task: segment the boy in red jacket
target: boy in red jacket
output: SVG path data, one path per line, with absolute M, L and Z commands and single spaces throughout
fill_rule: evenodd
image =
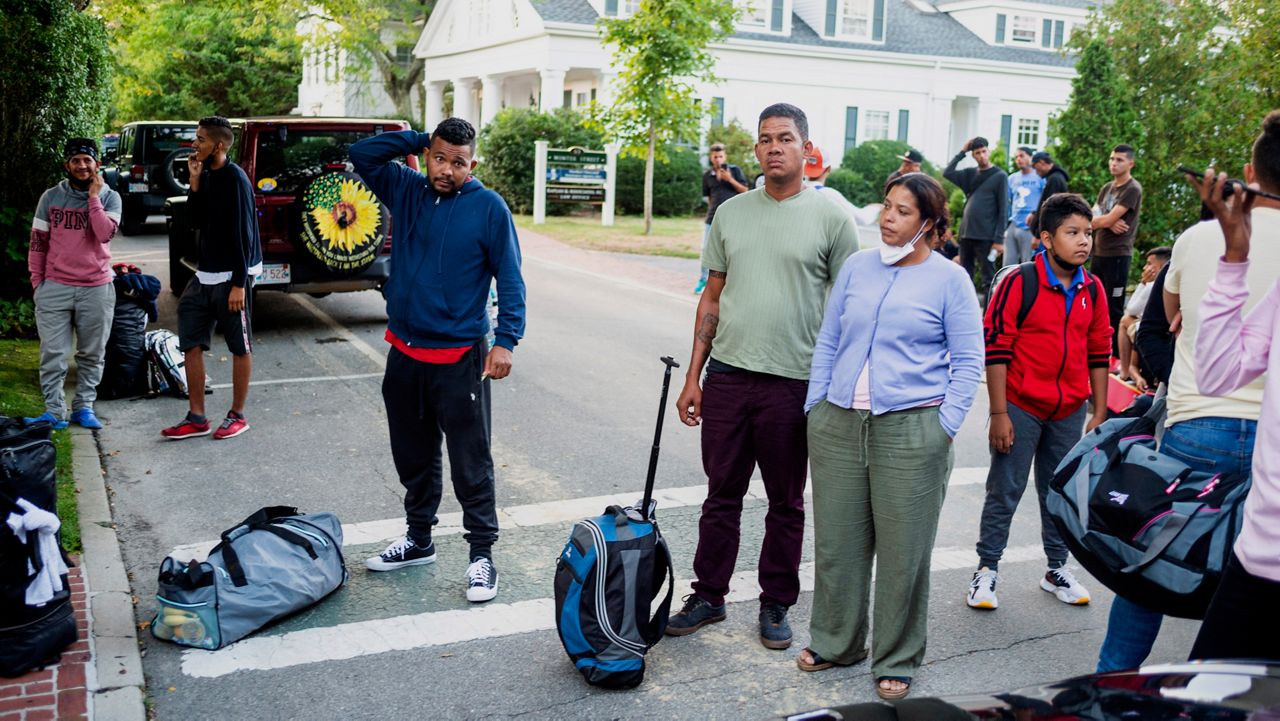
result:
M 1081 605 L 1089 603 L 1089 593 L 1065 567 L 1068 550 L 1048 516 L 1045 504 L 1046 490 L 1058 463 L 1081 437 L 1086 401 L 1092 393 L 1093 414 L 1085 428 L 1086 433 L 1107 419 L 1106 396 L 1111 332 L 1105 295 L 1097 279 L 1082 267 L 1092 253 L 1091 209 L 1079 195 L 1062 193 L 1047 200 L 1040 209 L 1039 232 L 1045 251 L 1032 259 L 1036 283 L 1024 283 L 1027 264 L 1001 281 L 988 306 L 984 323 L 990 415 L 989 435 L 992 453 L 978 543 L 979 569 L 974 575 L 965 600 L 971 608 L 995 609 L 999 561 L 1008 540 L 1010 524 L 1034 462 L 1044 547 L 1049 567 L 1039 586 L 1066 604 Z

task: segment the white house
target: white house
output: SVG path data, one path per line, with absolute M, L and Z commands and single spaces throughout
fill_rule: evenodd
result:
M 359 68 L 347 51 L 334 46 L 320 46 L 314 40 L 316 26 L 321 20 L 314 15 L 309 15 L 297 24 L 297 33 L 303 40 L 302 56 L 303 62 L 302 80 L 298 86 L 298 104 L 295 112 L 306 116 L 395 118 L 398 114 L 395 104 L 385 90 L 377 68 L 366 62 L 367 68 Z M 397 45 L 396 40 L 403 35 L 403 26 L 389 23 L 380 33 L 384 46 L 394 50 L 396 62 L 407 68 L 413 60 L 413 44 Z M 422 92 L 413 94 L 412 101 L 415 116 L 422 111 Z M 330 20 L 327 30 L 332 33 L 340 28 Z
M 720 82 L 700 89 L 717 122 L 735 118 L 751 130 L 762 108 L 774 102 L 792 102 L 808 114 L 812 138 L 836 163 L 844 149 L 870 139 L 904 139 L 935 162 L 946 162 L 969 136 L 982 135 L 1006 145 L 1046 146 L 1047 117 L 1067 104 L 1074 63 L 1060 51 L 1073 29 L 1084 22 L 1094 0 L 730 0 L 746 9 L 734 35 L 714 46 Z M 599 16 L 624 17 L 639 6 L 639 0 L 440 0 L 413 51 L 425 60 L 426 128 L 432 128 L 442 117 L 445 86 L 453 84 L 453 113 L 483 126 L 504 106 L 581 107 L 596 99 L 607 103 L 615 77 L 595 24 Z

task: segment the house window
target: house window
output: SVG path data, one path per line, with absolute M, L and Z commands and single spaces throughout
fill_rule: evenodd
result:
M 617 16 L 618 12 L 618 0 L 605 0 L 605 7 L 604 14 L 607 16 Z
M 579 107 L 587 105 L 587 92 L 577 92 L 576 95 L 576 102 L 575 106 Z
M 863 137 L 864 141 L 873 140 L 885 140 L 889 138 L 889 131 L 890 113 L 887 111 L 867 111 L 865 115 L 865 131 Z
M 407 69 L 413 62 L 413 44 L 401 44 L 396 46 L 395 55 L 395 61 L 396 65 L 403 69 Z
M 837 34 L 846 37 L 865 39 L 870 36 L 870 31 L 874 4 L 872 0 L 841 0 L 841 11 Z
M 1012 21 L 1012 27 L 1010 36 L 1012 43 L 1027 44 L 1035 44 L 1037 36 L 1037 18 L 1029 16 L 1020 16 L 1014 15 Z
M 1020 146 L 1038 147 L 1040 134 L 1040 119 L 1033 119 L 1021 118 L 1018 120 L 1017 133 L 1017 144 Z
M 641 0 L 626 0 L 623 4 L 624 13 L 629 16 L 633 15 L 639 11 L 641 4 Z

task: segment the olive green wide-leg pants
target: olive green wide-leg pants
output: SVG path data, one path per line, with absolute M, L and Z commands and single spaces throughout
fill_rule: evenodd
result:
M 846 665 L 862 659 L 868 634 L 868 614 L 873 557 L 876 565 L 871 674 L 875 677 L 890 676 L 912 677 L 925 656 L 931 555 L 954 455 L 949 436 L 940 424 L 937 407 L 917 408 L 874 416 L 868 411 L 844 409 L 825 401 L 809 411 L 808 432 L 815 532 L 815 589 L 811 625 L 811 648 L 825 659 Z

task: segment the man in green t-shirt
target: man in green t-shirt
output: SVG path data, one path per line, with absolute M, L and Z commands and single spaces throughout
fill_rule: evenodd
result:
M 803 410 L 812 355 L 829 287 L 847 257 L 858 248 L 857 230 L 850 216 L 803 182 L 805 156 L 811 152 L 806 115 L 793 105 L 774 104 L 760 114 L 755 152 L 764 172 L 765 186 L 725 200 L 714 216 L 703 261 L 710 274 L 696 314 L 692 357 L 676 407 L 682 421 L 691 427 L 701 424 L 703 465 L 708 478 L 708 496 L 702 508 L 694 570 L 697 578 L 682 610 L 671 617 L 666 633 L 679 637 L 726 618 L 725 599 L 737 559 L 742 505 L 754 468 L 759 465 L 769 501 L 759 565 L 761 642 L 770 649 L 788 648 L 792 634 L 785 614 L 798 598 L 807 464 L 806 419 Z M 705 365 L 706 379 L 699 383 Z

